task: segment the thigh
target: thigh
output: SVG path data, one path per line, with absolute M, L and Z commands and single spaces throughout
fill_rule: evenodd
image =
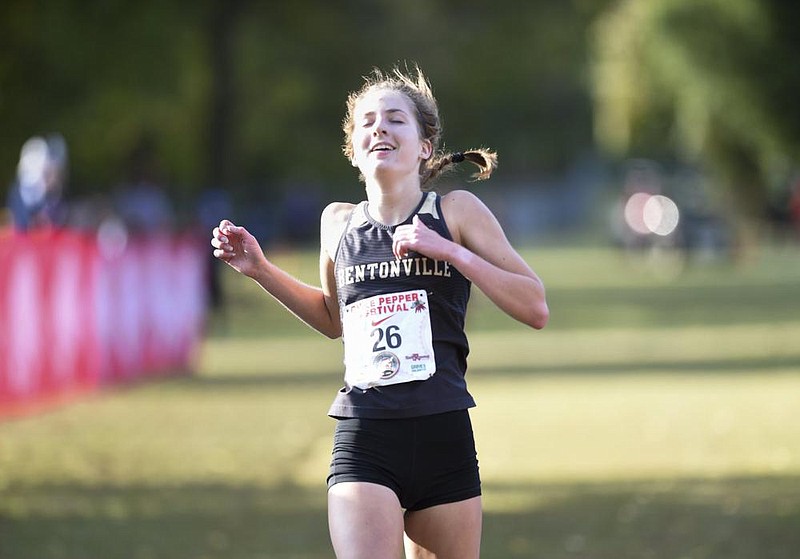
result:
M 408 559 L 475 559 L 479 558 L 482 524 L 482 510 L 481 497 L 474 497 L 467 500 L 435 506 L 425 509 L 407 512 L 405 516 L 405 548 Z
M 400 559 L 403 548 L 403 512 L 397 496 L 391 489 L 378 484 L 363 482 L 343 482 L 332 486 L 328 492 L 328 508 L 329 528 L 331 539 L 337 559 Z

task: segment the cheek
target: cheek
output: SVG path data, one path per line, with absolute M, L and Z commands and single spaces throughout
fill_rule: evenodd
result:
M 352 139 L 352 145 L 356 148 L 362 147 L 369 144 L 370 140 L 370 134 L 362 130 L 358 130 L 353 133 Z
M 366 159 L 366 151 L 369 145 L 370 139 L 367 135 L 363 134 L 354 133 L 351 139 L 351 145 L 352 155 L 351 162 L 354 166 L 358 166 L 360 162 Z

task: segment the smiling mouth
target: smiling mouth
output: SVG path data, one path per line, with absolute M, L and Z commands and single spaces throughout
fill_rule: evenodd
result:
M 377 152 L 385 152 L 392 151 L 396 148 L 387 144 L 378 144 L 369 150 L 370 153 Z

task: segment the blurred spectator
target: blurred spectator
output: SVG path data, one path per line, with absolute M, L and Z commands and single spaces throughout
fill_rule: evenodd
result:
M 651 196 L 660 195 L 662 191 L 663 181 L 661 168 L 654 162 L 642 159 L 635 159 L 627 162 L 624 177 L 623 187 L 612 213 L 612 231 L 616 242 L 628 251 L 648 250 L 652 248 L 654 239 L 643 220 L 644 214 L 644 205 Z
M 174 224 L 174 207 L 162 183 L 158 166 L 154 143 L 149 137 L 145 137 L 133 151 L 129 159 L 126 177 L 114 192 L 114 208 L 132 234 L 152 233 L 162 231 L 170 231 Z
M 287 242 L 291 245 L 297 246 L 311 243 L 318 239 L 319 233 L 319 218 L 322 208 L 318 189 L 313 185 L 290 184 L 283 201 L 282 224 L 283 234 Z
M 46 138 L 34 137 L 25 142 L 22 148 L 17 169 L 17 175 L 9 190 L 8 203 L 14 228 L 18 231 L 25 231 L 40 227 L 60 227 L 66 222 L 66 205 L 63 198 L 68 172 L 68 154 L 66 142 L 60 134 L 52 134 Z

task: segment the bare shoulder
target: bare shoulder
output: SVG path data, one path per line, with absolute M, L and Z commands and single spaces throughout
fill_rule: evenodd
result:
M 487 226 L 495 227 L 496 221 L 491 211 L 478 196 L 468 190 L 453 190 L 441 197 L 443 214 L 446 221 L 456 242 L 463 244 L 463 233 L 469 228 Z
M 480 199 L 473 193 L 467 190 L 453 190 L 441 196 L 443 206 L 452 206 L 464 208 L 464 206 L 479 205 L 483 205 Z
M 465 190 L 454 190 L 449 192 L 441 197 L 443 210 L 446 218 L 450 217 L 458 219 L 466 218 L 470 219 L 482 216 L 480 215 L 493 216 L 492 212 L 480 198 L 472 192 Z
M 321 245 L 321 249 L 328 254 L 329 258 L 332 260 L 342 234 L 355 205 L 351 203 L 341 202 L 332 202 L 325 207 L 321 215 L 320 225 Z
M 355 207 L 355 204 L 344 202 L 332 202 L 323 209 L 321 220 L 322 224 L 326 224 L 333 225 L 337 223 L 346 223 L 347 220 Z

